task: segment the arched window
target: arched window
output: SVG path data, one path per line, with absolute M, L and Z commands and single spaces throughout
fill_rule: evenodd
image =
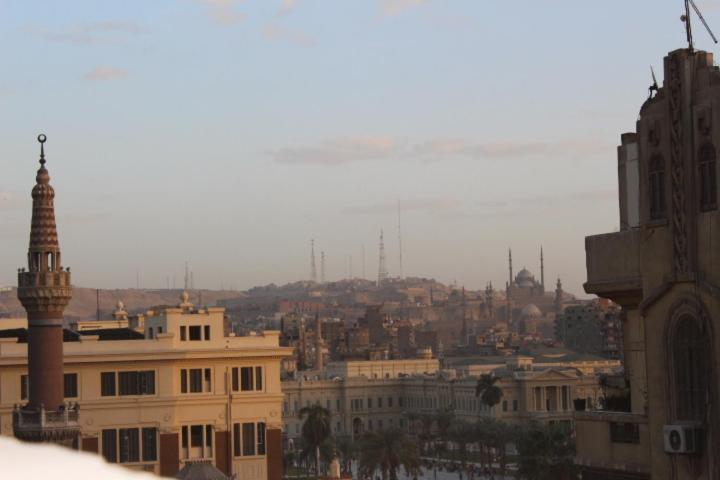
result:
M 666 218 L 665 183 L 665 171 L 663 157 L 656 155 L 650 158 L 648 173 L 650 205 L 650 220 L 660 220 Z
M 711 143 L 707 143 L 701 146 L 698 155 L 699 176 L 700 198 L 700 207 L 701 211 L 715 210 L 717 207 L 717 194 L 716 171 L 716 152 L 714 147 Z
M 673 371 L 675 379 L 676 411 L 677 420 L 689 420 L 704 421 L 706 414 L 706 405 L 708 394 L 708 374 L 713 371 L 709 361 L 709 354 L 708 335 L 702 331 L 701 323 L 695 317 L 686 314 L 679 319 L 671 339 L 673 363 Z

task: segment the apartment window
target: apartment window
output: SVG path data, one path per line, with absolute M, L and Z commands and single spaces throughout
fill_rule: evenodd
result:
M 101 372 L 101 396 L 116 396 L 116 376 L 115 372 Z
M 401 409 L 404 405 L 404 397 L 398 397 L 398 405 Z
M 518 401 L 519 400 L 515 399 L 513 401 L 513 410 L 514 412 L 518 411 Z
M 372 409 L 373 408 L 372 403 L 372 398 L 368 398 L 367 401 L 368 409 Z
M 157 328 L 157 332 L 158 334 L 162 334 L 163 332 L 163 328 L 162 326 L 158 326 Z
M 340 399 L 336 399 L 336 411 L 340 412 L 341 406 Z
M 663 157 L 656 155 L 650 159 L 648 173 L 650 204 L 650 220 L 660 220 L 666 217 L 665 182 L 665 170 Z
M 266 425 L 262 422 L 256 423 L 235 423 L 233 426 L 233 452 L 235 457 L 243 456 L 266 455 Z M 296 434 L 299 426 L 295 424 Z
M 639 425 L 632 423 L 610 422 L 609 425 L 611 442 L 616 443 L 621 443 L 640 444 Z
M 377 403 L 378 408 L 383 408 L 383 398 L 378 396 Z
M 263 388 L 262 367 L 258 366 L 256 367 L 255 368 L 255 390 L 260 392 Z
M 118 372 L 118 389 L 119 395 L 151 395 L 155 394 L 155 372 L 151 370 L 146 371 L 130 371 Z
M 705 143 L 699 150 L 698 158 L 699 172 L 700 194 L 700 207 L 702 211 L 716 210 L 717 206 L 717 194 L 716 171 L 716 154 L 714 146 L 709 143 Z
M 180 326 L 180 340 L 182 341 L 186 341 L 187 339 L 187 327 L 185 326 Z
M 211 339 L 210 330 L 211 327 L 209 325 L 205 325 L 204 328 L 204 338 L 206 341 Z
M 387 401 L 389 409 L 390 408 L 394 407 L 393 406 L 393 397 L 388 397 Z
M 158 437 L 156 428 L 125 428 L 121 429 L 106 429 L 102 431 L 102 454 L 107 461 L 113 463 L 126 463 L 153 462 L 157 461 L 157 441 Z
M 189 329 L 189 340 L 192 341 L 201 341 L 202 339 L 202 335 L 201 326 L 190 326 Z
M 242 423 L 242 450 L 244 456 L 250 456 L 255 455 L 255 427 L 254 423 Z
M 507 412 L 508 410 L 508 404 L 507 400 L 503 400 L 502 405 L 502 410 L 503 412 Z
M 21 400 L 27 400 L 29 396 L 29 379 L 28 375 L 21 375 L 20 382 L 20 388 Z
M 207 393 L 211 392 L 211 368 L 206 368 L 204 369 L 181 369 L 181 393 Z
M 64 373 L 64 398 L 78 398 L 78 377 L 77 373 Z

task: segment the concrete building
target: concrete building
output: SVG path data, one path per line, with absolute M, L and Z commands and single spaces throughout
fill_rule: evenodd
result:
M 644 479 L 663 480 L 696 479 L 707 480 L 720 478 L 720 391 L 720 270 L 716 253 L 720 247 L 720 216 L 718 212 L 716 146 L 720 139 L 720 74 L 711 54 L 690 48 L 673 51 L 664 59 L 664 84 L 642 105 L 635 133 L 622 134 L 618 155 L 620 231 L 585 238 L 588 280 L 584 289 L 623 306 L 623 346 L 631 410 L 577 413 L 577 461 L 583 468 L 583 479 Z

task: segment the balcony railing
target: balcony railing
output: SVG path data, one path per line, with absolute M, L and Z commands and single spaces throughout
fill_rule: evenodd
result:
M 38 408 L 32 408 L 28 406 L 22 407 L 16 405 L 13 411 L 13 428 L 16 436 L 21 439 L 33 441 L 56 440 L 70 439 L 77 436 L 80 430 L 79 417 L 79 406 L 75 404 L 68 404 L 56 410 L 48 410 L 42 407 Z

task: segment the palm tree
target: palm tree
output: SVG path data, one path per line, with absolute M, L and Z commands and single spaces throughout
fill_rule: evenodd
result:
M 517 445 L 519 457 L 519 466 L 518 471 L 519 477 L 528 480 L 543 480 L 570 479 L 574 470 L 574 464 L 575 446 L 567 427 L 557 424 L 544 425 L 537 423 L 532 423 L 521 431 L 518 436 Z
M 414 476 L 419 474 L 421 461 L 417 443 L 408 437 L 399 428 L 365 433 L 360 441 L 360 448 L 359 471 L 361 475 L 371 477 L 376 470 L 381 470 L 382 480 L 397 480 L 400 467 L 404 468 L 407 474 Z
M 480 397 L 481 402 L 491 409 L 500 402 L 503 396 L 502 389 L 495 384 L 501 379 L 491 374 L 482 374 L 478 380 L 475 393 L 476 397 Z
M 315 472 L 317 478 L 320 474 L 320 467 L 321 449 L 329 438 L 331 433 L 331 425 L 330 421 L 331 415 L 330 411 L 319 405 L 315 405 L 303 407 L 299 412 L 300 419 L 304 419 L 301 432 L 303 441 L 307 450 L 310 451 L 314 450 L 315 454 Z
M 474 442 L 476 434 L 474 427 L 466 422 L 459 421 L 453 423 L 449 430 L 449 439 L 457 446 L 460 462 L 461 460 L 462 470 L 465 472 L 468 454 L 468 446 Z

